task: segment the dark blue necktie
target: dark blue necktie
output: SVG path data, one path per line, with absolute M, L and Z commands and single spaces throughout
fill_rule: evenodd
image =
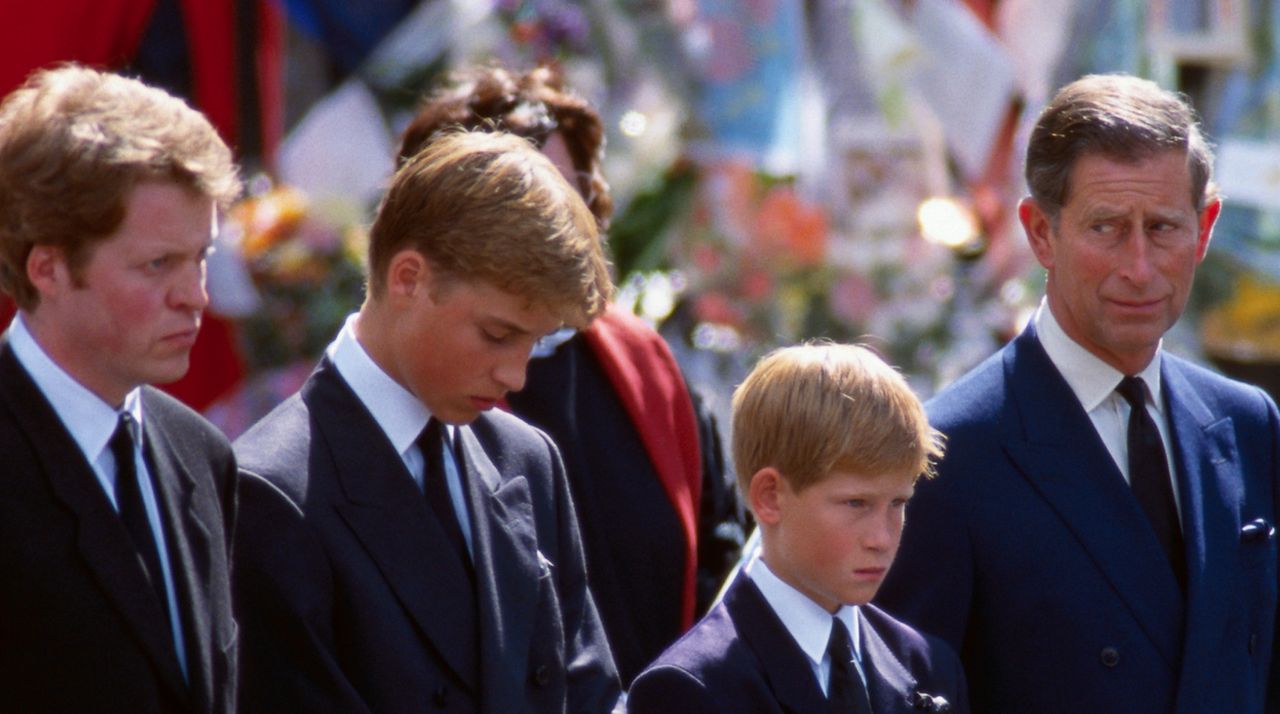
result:
M 424 457 L 423 490 L 427 501 L 451 544 L 457 553 L 465 570 L 474 579 L 471 559 L 449 491 L 443 457 L 446 431 L 440 421 L 432 417 L 417 440 Z M 459 465 L 459 476 L 462 477 L 460 460 L 455 457 L 454 462 Z
M 1171 477 L 1166 454 L 1157 426 L 1146 408 L 1145 385 L 1141 378 L 1125 376 L 1116 389 L 1131 406 L 1127 437 L 1130 486 L 1139 504 L 1151 523 L 1181 588 L 1186 591 L 1186 569 L 1182 534 L 1173 494 Z
M 850 635 L 843 621 L 833 617 L 831 632 L 827 650 L 831 665 L 828 698 L 830 714 L 871 714 L 871 710 L 868 695 L 864 684 L 856 669 Z

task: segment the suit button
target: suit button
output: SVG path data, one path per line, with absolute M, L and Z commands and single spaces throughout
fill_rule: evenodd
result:
M 543 687 L 550 681 L 551 675 L 549 667 L 545 665 L 540 665 L 535 668 L 532 677 L 533 683 L 538 687 Z
M 1104 647 L 1100 654 L 1100 660 L 1103 665 L 1109 668 L 1117 666 L 1119 662 L 1120 658 L 1118 650 L 1112 647 Z
M 435 690 L 432 696 L 432 701 L 435 707 L 440 708 L 444 708 L 447 703 L 447 690 L 442 686 Z

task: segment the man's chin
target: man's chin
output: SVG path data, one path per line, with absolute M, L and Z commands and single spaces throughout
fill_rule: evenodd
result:
M 157 363 L 146 370 L 145 383 L 156 385 L 168 385 L 180 380 L 188 373 L 190 365 L 189 355 L 184 355 L 180 358 L 174 358 Z

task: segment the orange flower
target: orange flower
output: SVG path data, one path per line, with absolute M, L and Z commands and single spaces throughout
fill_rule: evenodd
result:
M 246 259 L 251 261 L 272 249 L 275 245 L 291 236 L 307 213 L 307 198 L 299 191 L 290 187 L 276 187 L 267 193 L 241 201 L 232 210 L 232 215 L 241 225 L 244 231 L 243 250 Z
M 827 218 L 823 210 L 800 199 L 791 187 L 779 186 L 770 191 L 762 202 L 756 219 L 755 242 L 762 255 L 787 257 L 802 267 L 820 265 L 825 258 L 827 229 Z

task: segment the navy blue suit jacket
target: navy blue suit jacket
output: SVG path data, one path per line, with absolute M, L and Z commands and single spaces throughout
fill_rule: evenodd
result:
M 723 600 L 636 679 L 629 692 L 628 712 L 632 714 L 825 714 L 829 705 L 814 675 L 810 662 L 750 578 L 740 574 L 727 590 Z M 942 641 L 924 636 L 871 605 L 860 607 L 861 652 L 873 714 L 903 714 L 925 711 L 967 713 L 964 676 L 957 655 Z
M 167 612 L 147 580 L 131 538 L 81 450 L 49 402 L 0 336 L 0 574 L 0 711 L 53 713 L 130 712 L 153 714 L 177 712 L 226 713 L 235 711 L 236 672 L 236 627 L 232 615 L 229 553 L 235 508 L 235 464 L 225 436 L 196 414 L 159 390 L 143 387 L 144 446 L 161 512 L 185 638 L 188 678 L 183 681 Z
M 235 442 L 241 466 L 242 507 L 234 579 L 243 646 L 243 712 L 486 712 L 606 712 L 620 694 L 615 671 L 585 579 L 582 550 L 557 451 L 546 436 L 505 413 L 490 413 L 458 431 L 459 452 L 465 465 L 472 525 L 475 597 L 463 562 L 385 435 L 327 358 L 302 388 Z
M 1277 539 L 1280 422 L 1274 402 L 1260 390 L 1224 378 L 1165 353 L 1161 372 L 1180 498 L 1189 585 L 1184 597 L 1150 525 L 1082 407 L 1029 326 L 1021 336 L 927 404 L 931 422 L 949 438 L 938 479 L 921 483 L 909 505 L 902 548 L 876 601 L 905 620 L 954 644 L 966 666 L 974 710 L 986 713 L 1249 714 L 1280 711 L 1275 695 L 1267 702 L 1268 681 L 1276 678 Z

